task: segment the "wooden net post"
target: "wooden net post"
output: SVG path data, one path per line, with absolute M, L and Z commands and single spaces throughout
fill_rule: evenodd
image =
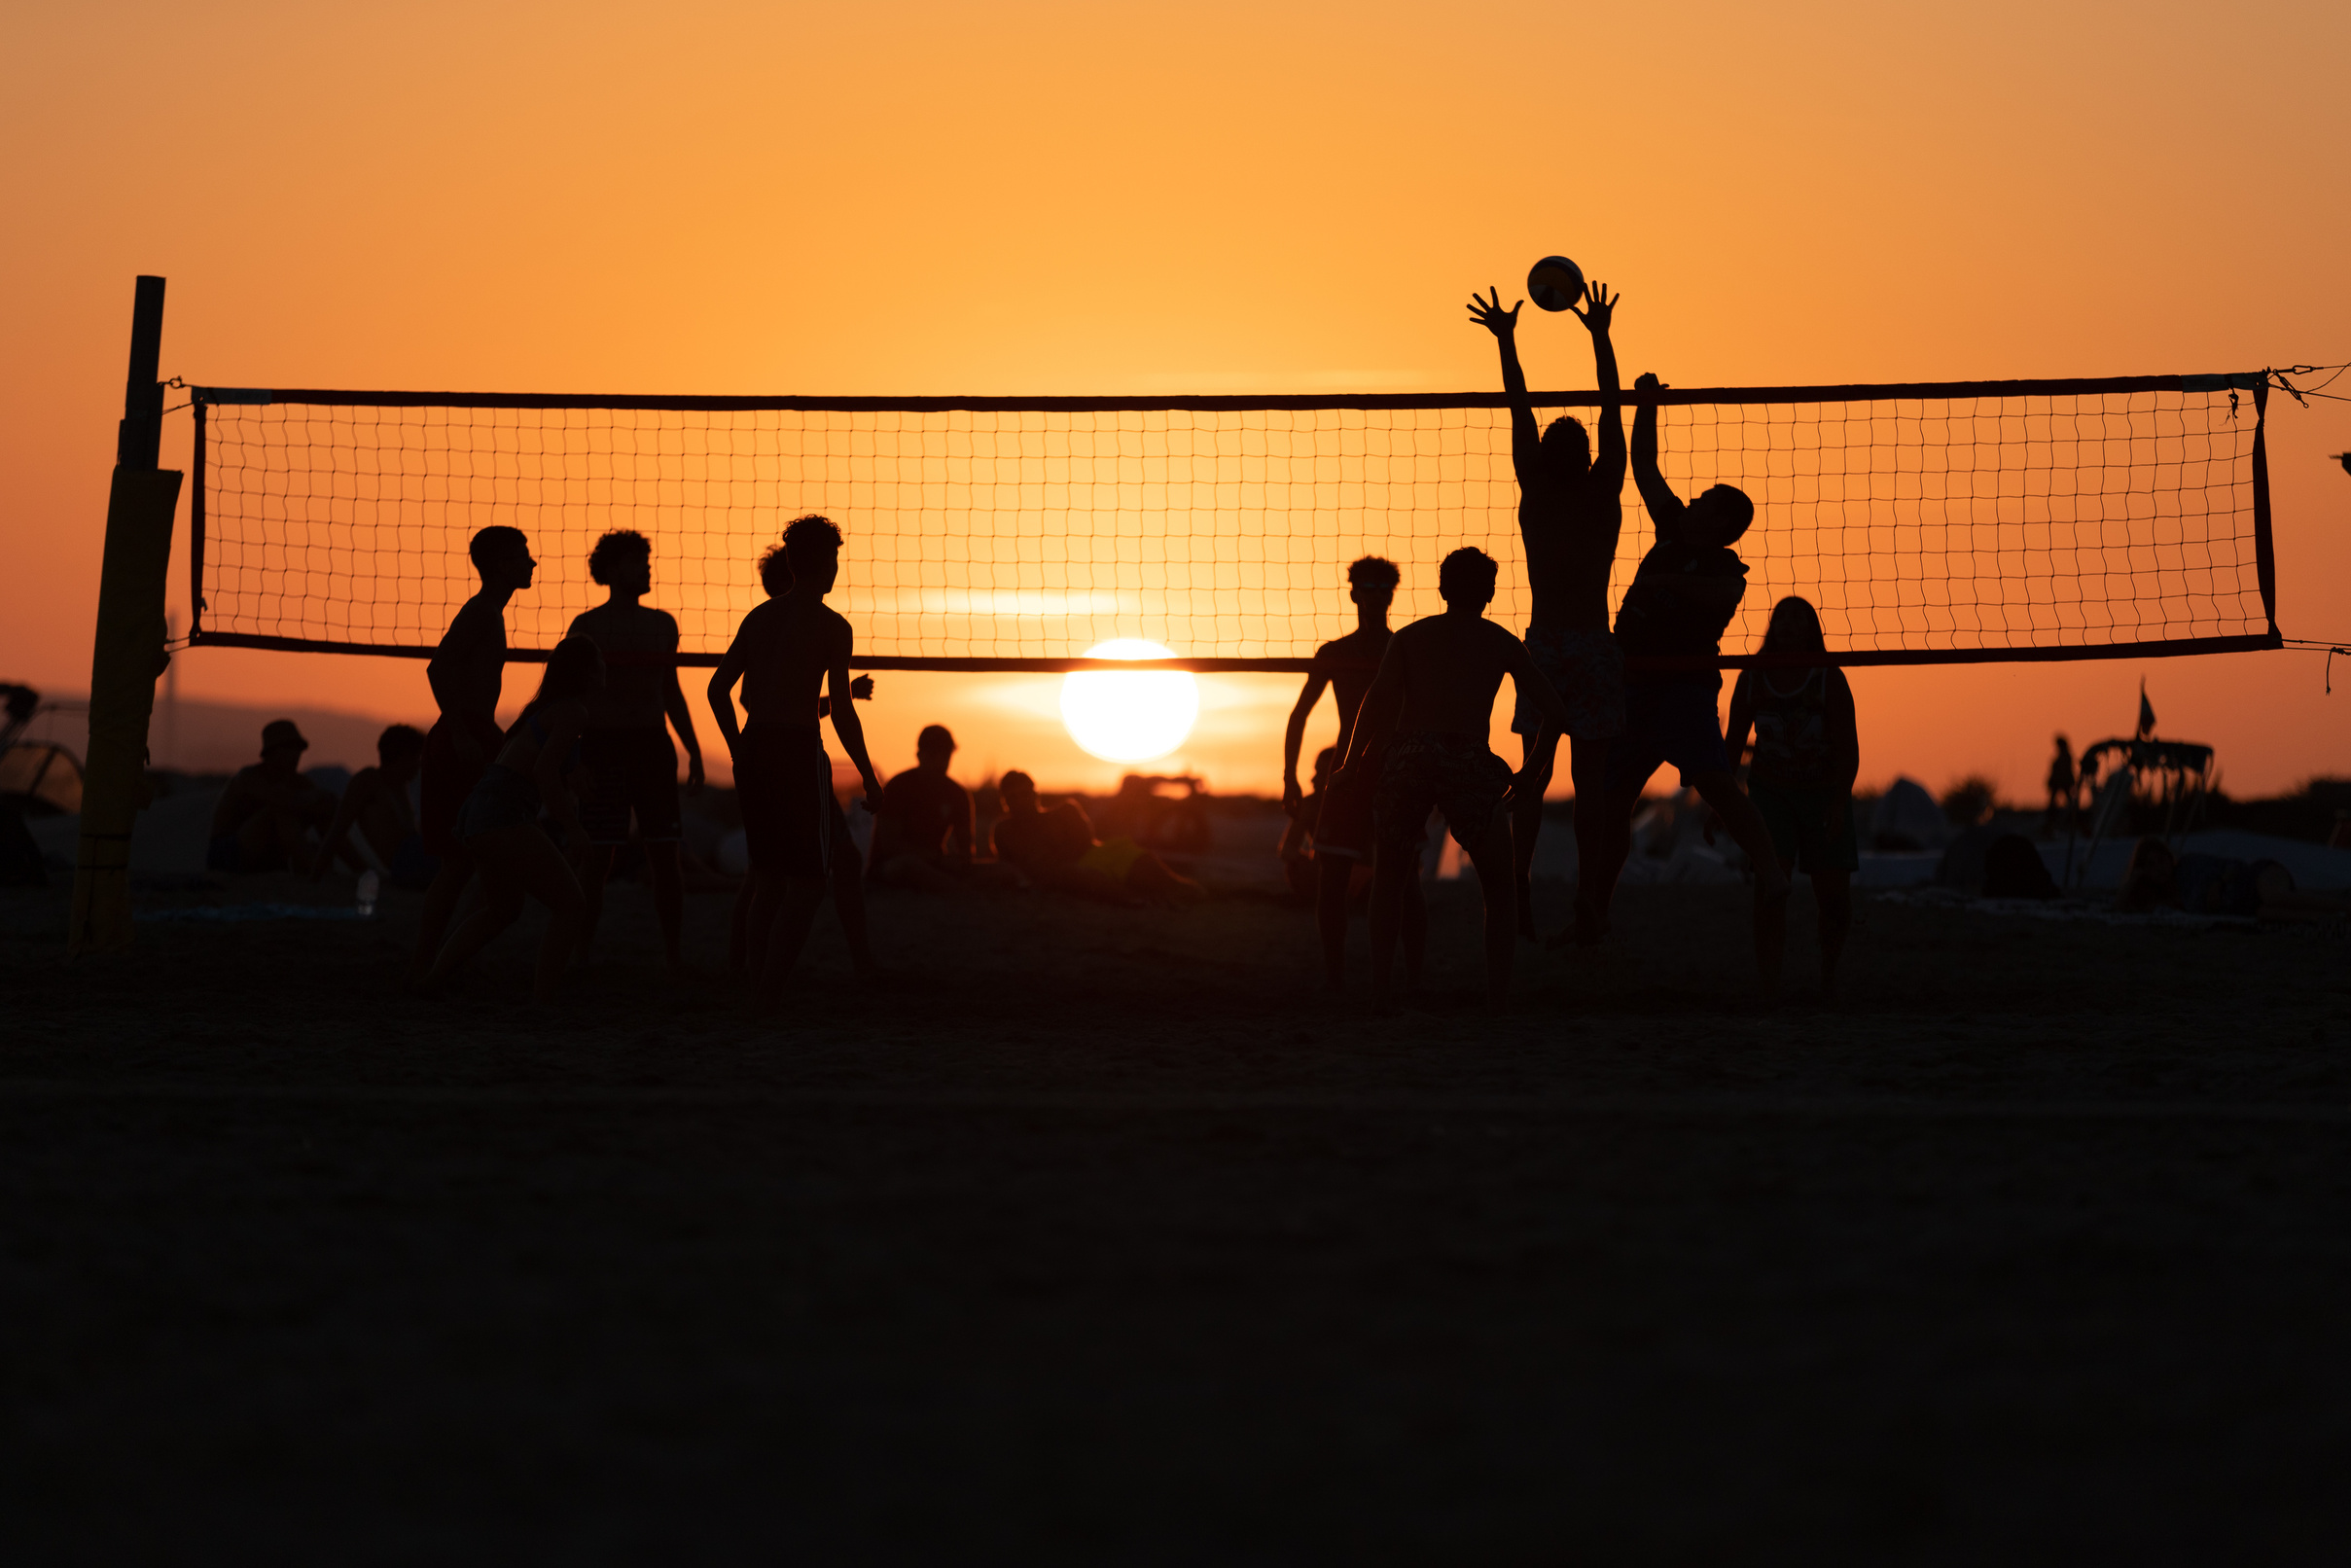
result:
M 69 939 L 72 953 L 127 946 L 133 933 L 127 884 L 130 842 L 136 814 L 146 800 L 147 738 L 156 680 L 168 660 L 164 646 L 165 585 L 173 521 L 183 475 L 158 469 L 164 390 L 158 377 L 165 279 L 145 275 L 137 278 L 125 402 L 108 509 L 89 700 L 89 737 Z

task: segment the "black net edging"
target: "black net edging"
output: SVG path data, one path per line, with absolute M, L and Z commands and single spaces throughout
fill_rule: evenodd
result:
M 760 590 L 754 561 L 791 517 L 823 511 L 849 539 L 835 602 L 859 628 L 859 668 L 1053 671 L 1101 663 L 1086 654 L 1107 639 L 1146 639 L 1199 670 L 1302 671 L 1315 645 L 1352 627 L 1343 569 L 1358 554 L 1387 554 L 1405 570 L 1398 620 L 1437 611 L 1436 564 L 1448 550 L 1474 543 L 1503 563 L 1495 618 L 1522 626 L 1527 609 L 1506 402 L 1500 394 L 1145 398 L 661 398 L 196 388 L 193 644 L 425 657 L 474 584 L 464 546 L 477 528 L 504 522 L 529 533 L 541 573 L 509 611 L 517 659 L 543 657 L 575 616 L 602 598 L 586 574 L 587 550 L 605 529 L 633 526 L 655 542 L 655 603 L 678 616 L 683 664 L 713 664 Z M 2254 374 L 1664 391 L 1660 465 L 1682 494 L 1731 481 L 1756 499 L 1748 595 L 1725 641 L 1724 665 L 1750 664 L 1774 601 L 1800 592 L 1819 607 L 1835 661 L 1855 665 L 2154 657 L 2278 646 L 2264 441 L 2265 376 Z M 1618 599 L 1653 536 L 1631 484 L 1611 596 Z M 1536 393 L 1539 418 L 1597 408 L 1595 392 Z

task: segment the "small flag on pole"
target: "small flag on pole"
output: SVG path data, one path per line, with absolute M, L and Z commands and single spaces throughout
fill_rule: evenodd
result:
M 2147 695 L 2143 677 L 2140 697 L 2137 731 L 2137 738 L 2147 738 L 2152 736 L 2156 721 L 2155 712 Z

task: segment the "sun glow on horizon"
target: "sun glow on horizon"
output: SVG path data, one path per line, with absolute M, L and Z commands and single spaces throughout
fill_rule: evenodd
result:
M 1164 757 L 1184 743 L 1197 719 L 1199 703 L 1197 681 L 1188 670 L 1158 670 L 1133 672 L 1079 671 L 1064 676 L 1060 699 L 1061 716 L 1072 739 L 1085 751 L 1101 760 L 1119 763 L 1143 763 Z M 1149 659 L 1174 658 L 1172 650 L 1145 639 L 1120 638 L 1094 645 L 1085 657 L 1097 659 Z

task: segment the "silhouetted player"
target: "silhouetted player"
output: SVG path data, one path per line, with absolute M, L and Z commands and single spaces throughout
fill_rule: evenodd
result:
M 1754 504 L 1742 490 L 1720 483 L 1685 504 L 1663 478 L 1657 463 L 1657 377 L 1645 373 L 1635 383 L 1638 404 L 1630 454 L 1633 472 L 1657 535 L 1620 606 L 1616 639 L 1628 659 L 1653 658 L 1686 667 L 1637 670 L 1627 678 L 1626 732 L 1612 750 L 1594 834 L 1580 872 L 1576 940 L 1585 945 L 1599 942 L 1616 881 L 1629 851 L 1631 814 L 1650 776 L 1668 761 L 1718 813 L 1755 867 L 1759 898 L 1784 901 L 1790 887 L 1763 821 L 1735 779 L 1718 717 L 1720 638 L 1743 596 L 1747 567 L 1730 548 L 1754 519 Z
M 829 857 L 834 903 L 858 976 L 871 976 L 874 966 L 869 943 L 863 888 L 863 862 L 837 796 L 828 791 L 826 800 L 831 827 Z M 765 880 L 755 868 L 740 886 L 730 917 L 730 973 L 748 974 L 754 967 L 751 954 L 766 955 L 781 888 L 764 902 L 760 895 Z M 782 545 L 769 546 L 757 562 L 764 590 L 772 599 L 790 590 L 793 579 Z M 859 675 L 851 686 L 854 700 L 871 700 L 873 689 L 873 676 Z M 755 683 L 747 673 L 742 685 L 747 708 Z M 830 717 L 830 698 L 818 699 L 818 718 Z
M 1464 548 L 1445 556 L 1439 578 L 1445 612 L 1413 623 L 1394 634 L 1376 679 L 1362 704 L 1346 766 L 1354 770 L 1380 756 L 1374 805 L 1378 842 L 1371 917 L 1375 995 L 1384 1003 L 1389 994 L 1389 970 L 1402 922 L 1407 884 L 1418 876 L 1421 833 L 1432 807 L 1440 808 L 1478 871 L 1483 898 L 1489 998 L 1496 1007 L 1507 1000 L 1515 936 L 1510 821 L 1505 808 L 1514 782 L 1513 771 L 1487 745 L 1493 702 L 1505 674 L 1549 722 L 1564 730 L 1568 712 L 1516 637 L 1482 615 L 1495 590 L 1497 565 L 1479 550 Z
M 689 757 L 687 787 L 699 790 L 705 777 L 698 738 L 675 670 L 680 629 L 671 614 L 639 602 L 651 588 L 651 542 L 635 529 L 605 532 L 588 555 L 590 579 L 608 588 L 608 602 L 575 617 L 567 634 L 591 639 L 604 654 L 609 673 L 605 690 L 590 702 L 582 754 L 591 781 L 579 808 L 590 843 L 582 879 L 588 908 L 581 950 L 588 948 L 600 918 L 605 882 L 634 825 L 651 875 L 667 962 L 674 972 L 682 967 L 683 892 L 679 857 L 681 819 L 676 753 L 666 729 L 672 725 Z
M 1602 403 L 1597 454 L 1580 421 L 1563 415 L 1539 436 L 1514 336 L 1519 305 L 1504 312 L 1496 289 L 1490 302 L 1472 298 L 1471 317 L 1496 336 L 1513 416 L 1513 459 L 1520 492 L 1519 514 L 1531 605 L 1524 641 L 1529 654 L 1567 706 L 1580 866 L 1588 859 L 1597 824 L 1589 806 L 1604 795 L 1609 745 L 1625 731 L 1624 665 L 1609 624 L 1608 589 L 1621 526 L 1621 490 L 1627 466 L 1618 370 L 1610 330 L 1618 297 L 1597 281 L 1590 286 L 1588 308 L 1574 311 L 1590 332 Z M 1519 934 L 1534 938 L 1531 868 L 1559 736 L 1520 695 L 1511 727 L 1523 740 L 1522 787 L 1515 793 L 1515 897 Z
M 1727 752 L 1736 760 L 1752 728 L 1756 748 L 1748 775 L 1748 795 L 1768 831 L 1780 865 L 1792 876 L 1799 872 L 1810 876 L 1817 909 L 1823 997 L 1834 994 L 1836 967 L 1852 921 L 1851 879 L 1859 865 L 1851 790 L 1859 768 L 1857 718 L 1852 690 L 1842 670 L 1823 664 L 1809 667 L 1744 669 L 1733 687 L 1727 729 Z M 1761 652 L 1823 658 L 1827 652 L 1818 613 L 1808 600 L 1791 594 L 1776 604 Z M 1766 997 L 1776 994 L 1784 957 L 1787 904 L 1764 897 L 1759 880 L 1755 918 L 1758 961 Z
M 1289 720 L 1284 740 L 1284 808 L 1295 813 L 1302 798 L 1297 771 L 1306 723 L 1326 687 L 1332 688 L 1340 725 L 1335 746 L 1339 758 L 1346 758 L 1362 700 L 1371 686 L 1392 636 L 1387 616 L 1402 576 L 1395 564 L 1379 556 L 1365 556 L 1348 567 L 1349 593 L 1360 618 L 1356 631 L 1322 645 Z M 1334 780 L 1319 803 L 1312 838 L 1316 874 L 1317 913 L 1326 963 L 1327 985 L 1334 990 L 1342 986 L 1350 887 L 1356 868 L 1374 859 L 1372 790 L 1378 764 L 1373 758 L 1346 789 Z M 1425 926 L 1425 909 L 1417 876 L 1407 884 L 1403 933 L 1410 970 L 1417 972 Z
M 835 730 L 864 782 L 870 810 L 881 793 L 854 706 L 848 667 L 855 633 L 848 622 L 822 602 L 837 581 L 841 533 L 829 519 L 812 514 L 794 520 L 784 531 L 784 550 L 794 582 L 788 591 L 750 610 L 707 689 L 714 715 L 732 755 L 752 867 L 773 887 L 776 909 L 768 949 L 755 970 L 754 990 L 760 1007 L 773 1009 L 807 933 L 830 873 L 832 773 L 819 730 L 819 695 L 829 695 Z M 747 723 L 738 733 L 730 694 L 737 679 L 744 680 Z M 755 908 L 754 927 L 765 923 Z
M 440 862 L 423 903 L 412 978 L 421 979 L 440 953 L 447 924 L 474 871 L 473 860 L 455 837 L 457 815 L 506 738 L 496 719 L 507 649 L 503 612 L 514 594 L 531 585 L 536 565 L 521 530 L 498 524 L 476 532 L 468 551 L 482 586 L 457 612 L 427 667 L 428 680 L 441 713 L 427 737 L 420 791 L 420 821 L 425 850 Z

